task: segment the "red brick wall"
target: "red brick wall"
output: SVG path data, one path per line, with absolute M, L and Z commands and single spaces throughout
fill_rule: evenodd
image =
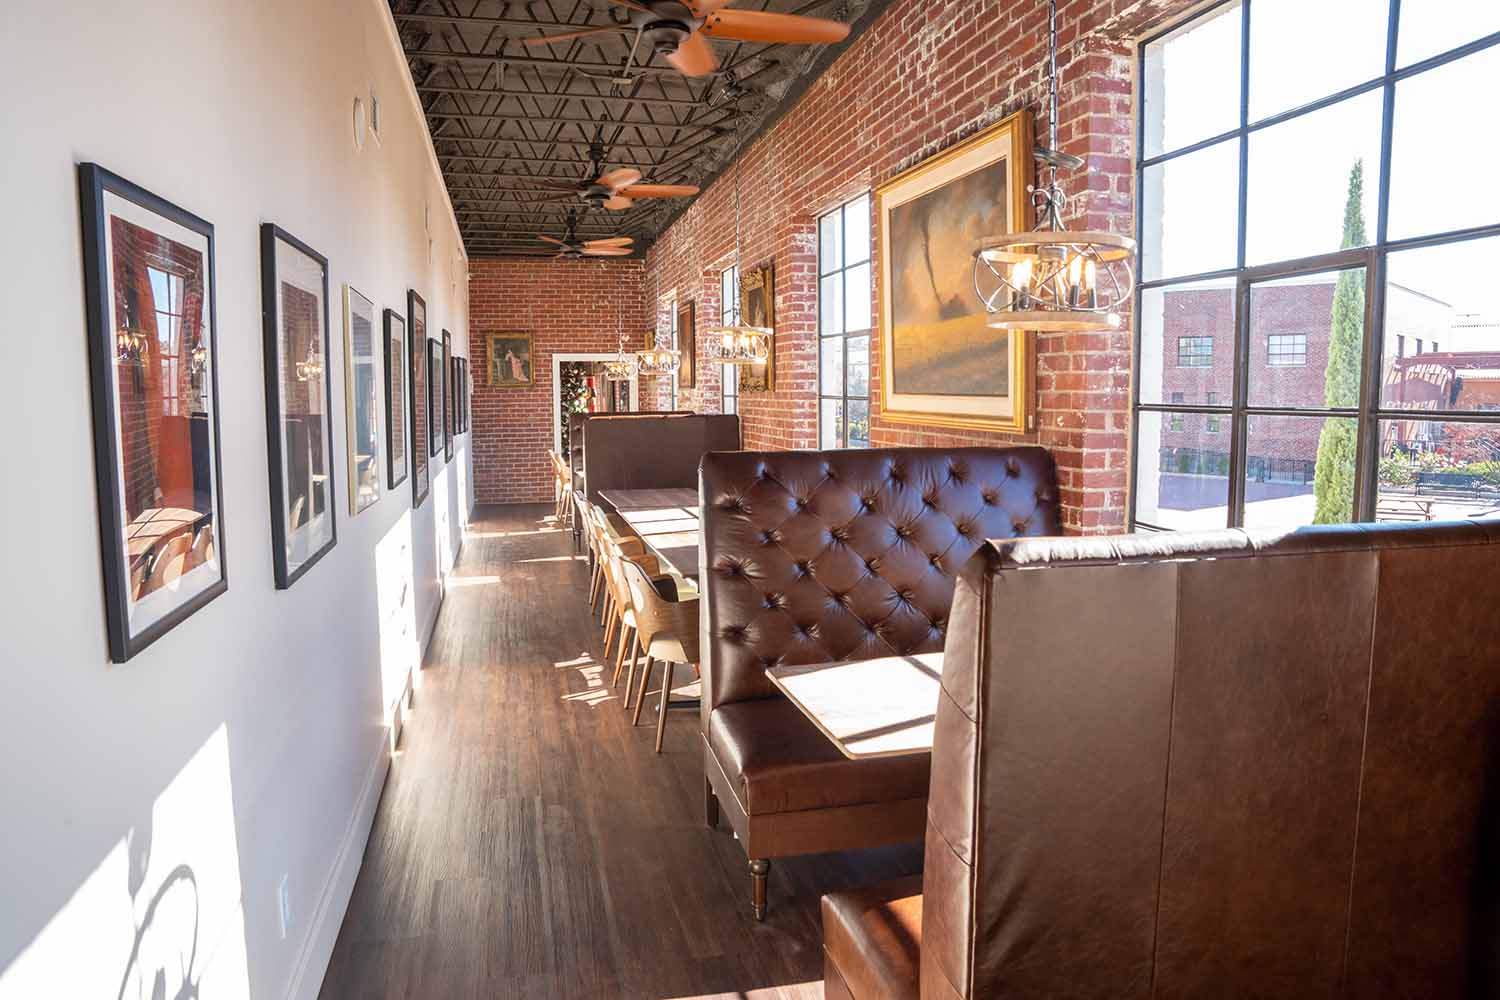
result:
M 471 449 L 477 502 L 531 502 L 552 497 L 552 480 L 545 453 L 553 446 L 552 357 L 554 353 L 615 352 L 621 324 L 630 348 L 638 348 L 650 319 L 641 261 L 476 261 L 470 262 L 470 350 L 473 378 Z M 489 386 L 487 335 L 506 331 L 529 332 L 533 339 L 533 386 L 526 388 L 496 388 Z M 647 385 L 643 379 L 641 393 L 644 408 L 649 408 Z
M 816 217 L 1023 107 L 1039 111 L 1038 136 L 1044 136 L 1046 4 L 966 0 L 898 0 L 808 91 L 794 108 L 743 154 L 743 252 L 746 269 L 769 258 L 776 264 L 777 392 L 741 397 L 747 447 L 808 448 L 817 447 L 815 225 Z M 1117 531 L 1125 525 L 1131 334 L 1123 331 L 1111 334 L 1041 336 L 1038 341 L 1039 432 L 1025 437 L 923 428 L 886 419 L 872 400 L 871 444 L 939 446 L 1034 441 L 1051 449 L 1058 459 L 1066 527 L 1081 531 Z M 1059 129 L 1063 150 L 1089 158 L 1088 174 L 1067 177 L 1073 227 L 1133 232 L 1133 42 L 1145 29 L 1192 6 L 1189 0 L 1075 0 L 1063 3 L 1059 18 L 1062 87 Z M 699 332 L 717 322 L 718 273 L 734 246 L 733 173 L 712 186 L 655 244 L 647 259 L 663 293 L 698 299 Z M 872 348 L 871 385 L 879 384 L 878 351 Z M 718 407 L 717 384 L 703 408 Z

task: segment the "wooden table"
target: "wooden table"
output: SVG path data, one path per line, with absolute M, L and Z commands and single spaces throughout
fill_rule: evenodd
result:
M 699 573 L 699 543 L 700 525 L 697 490 L 693 489 L 649 489 L 645 490 L 604 490 L 599 493 L 632 528 L 669 571 L 686 581 L 695 584 Z
M 941 685 L 943 656 L 942 652 L 866 660 L 767 668 L 766 676 L 850 759 L 896 756 L 926 752 L 932 749 L 935 716 Z

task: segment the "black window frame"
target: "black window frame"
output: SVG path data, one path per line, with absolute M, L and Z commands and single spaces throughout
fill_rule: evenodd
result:
M 863 265 L 869 265 L 872 295 L 874 280 L 873 228 L 867 216 L 868 243 L 864 257 L 851 260 L 848 253 L 848 208 L 858 202 L 865 201 L 867 214 L 873 211 L 873 196 L 866 191 L 842 201 L 835 207 L 819 214 L 816 219 L 818 368 L 816 377 L 818 398 L 817 440 L 819 448 L 865 448 L 871 446 L 867 435 L 863 443 L 850 445 L 850 401 L 866 403 L 867 424 L 873 420 L 873 403 L 870 386 L 875 374 L 872 361 L 874 334 L 878 321 L 872 304 L 869 327 L 852 330 L 848 328 L 846 314 L 843 332 L 823 334 L 823 280 L 833 275 L 841 275 L 840 289 L 844 292 L 848 272 Z M 867 379 L 865 396 L 849 395 L 849 340 L 862 338 L 866 341 Z M 825 272 L 823 268 L 823 220 L 836 212 L 840 218 L 840 265 Z M 827 393 L 823 384 L 823 351 L 835 341 L 842 354 L 840 393 Z M 823 442 L 824 408 L 832 402 L 841 405 L 836 445 Z
M 1377 518 L 1380 430 L 1382 422 L 1500 424 L 1500 411 L 1438 409 L 1416 411 L 1381 405 L 1388 258 L 1392 253 L 1500 237 L 1500 221 L 1393 240 L 1389 238 L 1390 179 L 1398 84 L 1499 45 L 1498 31 L 1401 67 L 1397 61 L 1402 3 L 1415 0 L 1389 0 L 1385 61 L 1381 75 L 1303 104 L 1253 121 L 1250 117 L 1251 15 L 1255 0 L 1217 0 L 1139 40 L 1136 47 L 1135 220 L 1137 245 L 1145 249 L 1146 172 L 1152 167 L 1228 142 L 1238 143 L 1237 242 L 1235 266 L 1208 271 L 1136 281 L 1132 309 L 1134 358 L 1142 359 L 1142 293 L 1223 280 L 1234 281 L 1234 358 L 1232 400 L 1223 406 L 1184 406 L 1141 402 L 1141 364 L 1133 364 L 1131 410 L 1131 474 L 1126 521 L 1131 530 L 1174 530 L 1137 518 L 1140 467 L 1139 445 L 1142 414 L 1158 414 L 1164 428 L 1174 413 L 1203 413 L 1229 418 L 1228 528 L 1244 525 L 1249 421 L 1255 417 L 1353 418 L 1358 421 L 1352 521 L 1371 522 Z M 1377 90 L 1382 93 L 1380 160 L 1373 174 L 1377 192 L 1372 240 L 1367 246 L 1267 264 L 1248 265 L 1247 254 L 1250 137 L 1255 134 Z M 1270 281 L 1363 267 L 1365 276 L 1364 347 L 1357 405 L 1348 409 L 1248 405 L 1249 370 L 1251 363 L 1250 286 Z M 1235 128 L 1149 157 L 1143 156 L 1149 112 L 1146 93 L 1148 49 L 1152 44 L 1193 24 L 1213 17 L 1239 3 L 1240 33 L 1239 121 Z
M 737 326 L 741 321 L 739 264 L 732 264 L 721 270 L 719 277 L 721 326 Z M 721 377 L 720 412 L 724 414 L 738 414 L 739 378 L 740 366 L 724 362 L 721 366 Z M 730 278 L 730 294 L 726 297 L 724 293 L 726 276 Z

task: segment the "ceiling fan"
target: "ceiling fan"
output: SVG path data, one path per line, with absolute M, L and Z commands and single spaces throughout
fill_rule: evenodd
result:
M 699 193 L 699 187 L 690 185 L 639 184 L 642 174 L 633 168 L 617 168 L 603 173 L 594 181 L 568 182 L 552 180 L 536 180 L 535 185 L 555 192 L 554 197 L 576 196 L 590 204 L 617 211 L 630 208 L 636 198 L 663 198 L 690 197 Z
M 553 259 L 567 259 L 574 260 L 586 257 L 607 257 L 628 256 L 633 252 L 630 246 L 633 242 L 632 237 L 618 237 L 581 241 L 577 241 L 571 229 L 562 240 L 544 235 L 537 237 L 542 241 L 556 245 L 560 249 Z
M 768 43 L 803 44 L 827 44 L 841 42 L 849 35 L 849 25 L 833 20 L 799 15 L 729 8 L 730 0 L 607 0 L 612 4 L 628 11 L 627 22 L 523 40 L 528 45 L 538 45 L 610 32 L 634 32 L 684 75 L 697 77 L 712 74 L 720 63 L 704 37 Z

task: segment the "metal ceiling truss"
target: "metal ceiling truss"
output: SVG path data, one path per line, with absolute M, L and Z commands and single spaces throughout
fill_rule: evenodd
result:
M 822 53 L 817 70 L 847 45 L 813 46 L 711 41 L 720 67 L 709 76 L 686 78 L 630 29 L 530 46 L 523 39 L 620 24 L 625 11 L 603 0 L 388 0 L 470 256 L 551 256 L 556 249 L 536 240 L 539 235 L 562 236 L 571 223 L 578 238 L 631 234 L 642 252 L 691 201 L 643 198 L 624 211 L 592 210 L 585 201 L 528 182 L 585 183 L 611 168 L 636 168 L 646 184 L 698 184 L 722 171 L 735 146 L 736 109 L 726 98 L 726 87 L 741 93 L 741 134 L 753 137 Z M 830 17 L 863 26 L 891 0 L 731 0 L 736 9 Z

